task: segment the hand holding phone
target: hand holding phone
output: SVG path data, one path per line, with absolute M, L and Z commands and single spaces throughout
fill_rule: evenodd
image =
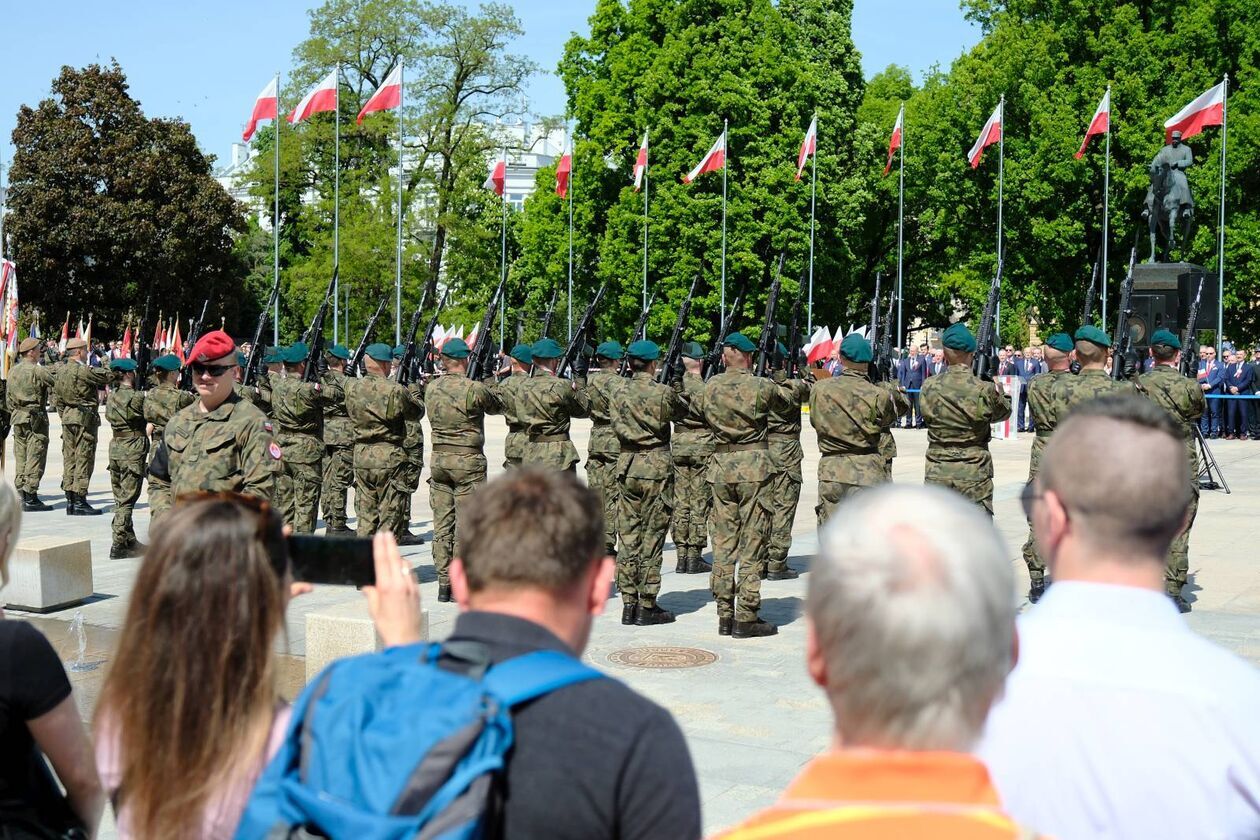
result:
M 420 629 L 421 610 L 418 584 L 410 567 L 402 558 L 392 534 L 381 532 L 372 537 L 373 561 L 376 584 L 363 587 L 376 628 L 386 647 L 416 643 L 422 640 Z

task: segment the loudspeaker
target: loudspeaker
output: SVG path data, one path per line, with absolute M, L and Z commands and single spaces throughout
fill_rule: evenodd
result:
M 1179 295 L 1176 289 L 1139 292 L 1135 290 L 1131 297 L 1132 313 L 1129 324 L 1133 348 L 1143 351 L 1149 346 L 1151 337 L 1158 329 L 1165 328 L 1177 334 L 1181 328 L 1182 320 L 1179 313 Z
M 1163 327 L 1177 334 L 1184 328 L 1201 279 L 1203 279 L 1196 330 L 1215 329 L 1218 303 L 1218 290 L 1216 278 L 1197 265 L 1186 263 L 1146 263 L 1135 265 L 1131 307 L 1130 332 L 1134 348 L 1143 351 L 1149 346 L 1151 334 Z

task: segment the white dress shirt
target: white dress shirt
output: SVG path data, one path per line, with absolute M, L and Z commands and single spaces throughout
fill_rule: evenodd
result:
M 1008 679 L 1004 698 L 992 709 L 977 753 L 988 765 L 1005 810 L 1021 823 L 1064 840 L 1091 838 L 1174 838 L 1260 838 L 1260 671 L 1235 655 L 1195 634 L 1164 593 L 1130 587 L 1074 582 L 1054 582 L 1038 604 L 1019 619 L 1019 663 Z

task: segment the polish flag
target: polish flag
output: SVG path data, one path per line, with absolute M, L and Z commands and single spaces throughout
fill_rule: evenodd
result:
M 645 176 L 648 164 L 648 131 L 645 130 L 642 143 L 638 151 L 633 171 L 633 176 L 634 192 L 640 191 L 643 179 Z
M 979 167 L 984 149 L 1002 140 L 1003 104 L 1001 101 L 986 123 L 979 136 L 969 151 L 967 157 L 972 169 Z
M 808 128 L 798 153 L 797 167 L 795 179 L 798 183 L 801 179 L 806 162 L 810 157 L 816 154 L 817 142 L 817 119 L 815 114 Z
M 1076 160 L 1082 158 L 1091 139 L 1095 135 L 1109 133 L 1110 99 L 1110 90 L 1108 89 L 1098 106 L 1088 127 L 1079 150 L 1075 155 Z
M 83 338 L 84 332 L 84 325 L 81 317 L 76 328 L 75 338 L 79 339 Z
M 1225 82 L 1221 82 L 1196 98 L 1165 123 L 1166 134 L 1165 142 L 1170 142 L 1172 131 L 1181 131 L 1183 141 L 1200 133 L 1204 128 L 1223 124 L 1224 119 L 1225 97 Z
M 446 330 L 441 324 L 435 324 L 431 337 L 431 341 L 434 348 L 440 349 L 446 338 Z
M 505 159 L 501 158 L 498 160 L 494 161 L 490 167 L 488 176 L 483 185 L 484 188 L 491 189 L 499 196 L 503 196 L 505 189 L 505 178 L 506 168 Z
M 161 313 L 159 313 L 159 318 L 155 328 L 151 344 L 152 347 L 160 349 L 162 345 L 163 331 L 161 320 Z
M 474 327 L 465 340 L 465 342 L 470 349 L 475 349 L 479 334 L 480 324 L 474 326 Z M 463 329 L 462 324 L 458 331 L 458 337 L 462 338 Z
M 683 183 L 691 183 L 702 173 L 718 171 L 724 168 L 726 160 L 726 134 L 724 129 L 712 146 L 695 168 L 682 178 Z
M 265 119 L 276 120 L 278 112 L 278 77 L 274 77 L 259 94 L 254 105 L 251 116 L 243 133 L 243 140 L 248 142 L 255 132 L 258 122 Z
M 398 108 L 402 101 L 402 63 L 392 69 L 376 92 L 367 100 L 357 117 L 356 123 L 361 124 L 368 113 Z
M 66 319 L 63 323 L 63 325 L 58 346 L 59 353 L 64 353 L 65 351 L 69 336 L 68 337 L 69 327 L 69 312 L 67 312 Z
M 170 351 L 183 361 L 184 351 L 179 325 L 177 320 L 175 324 L 170 342 Z
M 572 151 L 571 140 L 568 140 L 564 151 L 558 163 L 556 173 L 556 194 L 562 198 L 568 198 L 569 183 L 572 166 Z
M 302 99 L 288 117 L 288 121 L 292 124 L 296 124 L 307 119 L 315 113 L 336 111 L 338 106 L 339 70 L 335 69 L 326 77 Z
M 121 355 L 128 358 L 132 357 L 132 340 L 133 342 L 131 327 L 128 325 L 125 330 L 124 336 L 122 340 L 120 351 Z
M 891 134 L 888 151 L 886 165 L 883 173 L 886 177 L 890 171 L 894 156 L 895 151 L 901 148 L 902 144 L 904 113 L 904 102 L 900 108 Z
M 820 326 L 814 333 L 804 348 L 807 362 L 811 364 L 828 359 L 833 349 L 833 341 L 831 333 L 826 326 Z

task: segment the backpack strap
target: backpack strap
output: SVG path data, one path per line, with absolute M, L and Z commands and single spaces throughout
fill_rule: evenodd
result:
M 574 683 L 605 677 L 602 673 L 586 665 L 571 655 L 557 651 L 543 650 L 521 655 L 502 662 L 491 667 L 482 682 L 485 690 L 500 700 L 504 706 L 509 708 Z

